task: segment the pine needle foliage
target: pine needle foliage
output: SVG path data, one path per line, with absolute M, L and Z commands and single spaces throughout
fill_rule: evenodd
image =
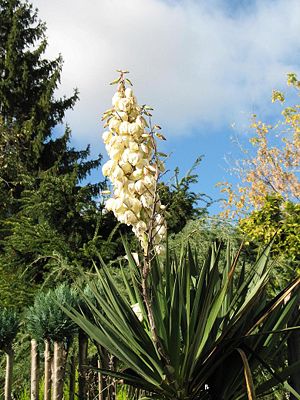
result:
M 18 332 L 19 328 L 20 320 L 19 322 L 19 317 L 15 311 L 7 308 L 2 308 L 0 311 L 0 350 L 7 351 L 11 346 Z
M 64 341 L 65 339 L 69 339 L 77 332 L 77 326 L 62 310 L 60 306 L 61 305 L 65 307 L 76 307 L 78 303 L 78 296 L 75 290 L 63 284 L 54 289 L 47 292 L 40 292 L 35 298 L 34 305 L 28 309 L 26 318 L 27 322 L 27 326 L 32 336 L 38 340 L 49 339 L 52 341 Z

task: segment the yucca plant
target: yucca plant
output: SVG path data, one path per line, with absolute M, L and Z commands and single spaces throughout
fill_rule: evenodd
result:
M 97 301 L 96 305 L 87 299 L 93 314 L 93 319 L 72 310 L 66 311 L 93 340 L 106 348 L 127 366 L 123 372 L 102 371 L 149 393 L 148 397 L 170 400 L 222 399 L 226 400 L 253 399 L 261 397 L 273 387 L 281 383 L 298 398 L 300 397 L 286 382 L 292 371 L 300 367 L 299 363 L 284 369 L 274 371 L 273 362 L 277 354 L 283 350 L 290 331 L 286 326 L 297 303 L 300 278 L 293 282 L 275 298 L 270 301 L 266 301 L 265 290 L 269 274 L 268 259 L 269 247 L 265 250 L 254 265 L 245 270 L 245 265 L 238 265 L 238 254 L 234 259 L 227 248 L 227 261 L 225 265 L 219 265 L 221 246 L 213 245 L 204 265 L 198 265 L 197 258 L 189 248 L 182 254 L 179 260 L 173 259 L 167 254 L 165 262 L 154 259 L 149 277 L 151 301 L 157 338 L 153 337 L 146 308 L 142 296 L 140 269 L 127 247 L 127 254 L 131 276 L 130 281 L 124 273 L 124 282 L 127 289 L 127 296 L 121 294 L 117 288 L 111 275 L 105 266 L 97 273 L 100 284 L 88 283 Z M 255 386 L 254 375 L 263 370 L 259 380 L 260 384 Z M 261 376 L 270 376 L 264 383 Z

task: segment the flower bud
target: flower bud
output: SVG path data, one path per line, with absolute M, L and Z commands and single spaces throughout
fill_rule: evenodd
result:
M 131 178 L 134 180 L 141 180 L 143 176 L 143 169 L 140 169 L 136 168 L 131 175 Z
M 123 148 L 122 146 L 118 146 L 118 147 L 111 148 L 109 152 L 110 157 L 117 162 L 120 160 L 122 153 Z
M 128 98 L 133 97 L 133 92 L 132 88 L 126 88 L 125 93 L 125 97 Z
M 122 98 L 122 96 L 120 92 L 116 92 L 113 97 L 112 100 L 112 104 L 115 108 L 116 106 L 121 98 Z
M 136 190 L 138 194 L 142 194 L 145 190 L 146 188 L 144 184 L 142 179 L 141 179 L 135 182 L 135 190 Z
M 163 224 L 164 220 L 163 216 L 161 214 L 157 214 L 155 217 L 155 222 L 158 226 L 159 225 Z
M 145 153 L 147 154 L 152 150 L 148 147 L 150 146 L 148 146 L 144 143 L 141 144 L 141 150 Z
M 111 131 L 118 132 L 119 128 L 120 125 L 122 121 L 118 118 L 114 117 L 112 117 L 109 122 L 109 128 Z
M 131 225 L 137 222 L 138 221 L 136 215 L 130 210 L 129 210 L 124 213 L 124 223 L 128 225 Z
M 104 176 L 109 176 L 114 165 L 114 161 L 112 160 L 108 160 L 102 167 L 102 172 Z
M 116 108 L 121 111 L 126 112 L 130 111 L 131 105 L 131 101 L 129 99 L 125 98 L 121 98 L 116 104 Z
M 124 121 L 122 122 L 126 121 L 124 122 L 128 121 L 128 114 L 125 112 L 119 111 L 115 113 L 116 117 L 119 119 L 120 119 L 121 122 Z
M 139 303 L 137 303 L 131 306 L 131 307 L 135 315 L 137 316 L 138 320 L 142 322 L 143 320 L 143 315 L 139 305 Z
M 105 144 L 107 144 L 110 140 L 112 137 L 113 136 L 111 131 L 106 131 L 102 134 L 102 138 Z
M 130 194 L 134 194 L 135 192 L 135 182 L 131 180 L 128 181 L 127 189 Z
M 133 170 L 133 169 L 130 163 L 126 162 L 119 161 L 119 165 L 122 169 L 125 175 L 126 174 L 131 174 Z
M 128 134 L 129 132 L 129 125 L 131 124 L 125 121 L 124 121 L 120 124 L 119 129 L 120 136 L 121 135 Z
M 130 208 L 134 213 L 135 215 L 139 215 L 140 212 L 142 208 L 142 204 L 141 203 L 138 199 L 134 198 L 131 198 L 131 201 Z
M 105 202 L 105 206 L 108 211 L 113 211 L 115 207 L 115 200 L 114 198 L 110 198 Z
M 114 169 L 112 173 L 111 174 L 113 178 L 119 179 L 123 177 L 124 176 L 124 172 L 123 172 L 122 168 L 121 168 L 117 165 Z
M 134 123 L 130 123 L 128 132 L 132 135 L 136 135 L 140 133 L 140 135 L 143 131 L 139 125 L 137 123 L 133 122 Z
M 144 176 L 143 182 L 146 187 L 149 188 L 154 186 L 155 184 L 155 178 L 151 175 L 149 175 L 149 172 L 148 174 Z
M 139 160 L 143 157 L 143 154 L 141 152 L 137 151 L 133 151 L 128 154 L 128 162 L 130 162 L 133 166 L 137 166 L 135 165 L 138 164 Z
M 164 255 L 166 252 L 165 246 L 161 245 L 156 245 L 155 248 L 156 253 L 159 255 Z
M 138 116 L 136 119 L 136 123 L 143 131 L 145 127 L 145 122 L 143 118 L 144 117 Z
M 137 232 L 138 235 L 144 235 L 147 229 L 147 226 L 145 222 L 143 221 L 139 221 L 134 227 L 136 232 Z
M 152 204 L 153 204 L 153 200 L 152 196 L 148 193 L 147 192 L 142 195 L 141 194 L 140 200 L 142 204 L 145 208 L 151 208 Z
M 138 151 L 139 150 L 139 146 L 136 142 L 132 141 L 129 143 L 129 146 L 130 150 L 134 151 Z
M 127 210 L 127 208 L 125 204 L 121 199 L 115 199 L 114 206 L 114 211 L 117 213 L 122 213 Z

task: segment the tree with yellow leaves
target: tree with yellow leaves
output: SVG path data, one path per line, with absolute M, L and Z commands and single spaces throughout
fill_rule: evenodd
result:
M 274 249 L 289 258 L 296 259 L 300 258 L 300 183 L 299 179 L 300 163 L 300 105 L 286 106 L 286 95 L 274 89 L 272 97 L 272 103 L 279 101 L 282 106 L 282 119 L 275 125 L 270 125 L 260 121 L 254 115 L 251 127 L 255 133 L 250 139 L 251 149 L 255 153 L 251 155 L 251 150 L 243 149 L 245 158 L 238 163 L 236 170 L 240 179 L 236 187 L 229 183 L 220 183 L 221 191 L 228 197 L 224 202 L 223 216 L 227 218 L 232 217 L 237 217 L 239 221 L 239 226 L 251 239 L 267 242 L 277 233 L 277 237 Z M 287 84 L 300 95 L 300 82 L 294 73 L 288 73 Z

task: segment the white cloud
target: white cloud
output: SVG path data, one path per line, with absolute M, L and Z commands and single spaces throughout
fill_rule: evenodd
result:
M 266 107 L 272 89 L 282 84 L 286 72 L 299 70 L 297 55 L 300 49 L 300 0 L 262 0 L 235 13 L 228 13 L 224 2 L 217 0 L 211 2 L 190 0 L 176 2 L 157 0 L 53 0 L 33 0 L 34 5 L 39 8 L 39 17 L 47 22 L 49 43 L 47 56 L 56 56 L 60 51 L 65 61 L 62 79 L 61 93 L 69 94 L 76 85 L 80 91 L 80 100 L 74 112 L 68 114 L 67 119 L 73 129 L 75 142 L 95 142 L 102 129 L 99 121 L 102 112 L 109 107 L 113 90 L 108 84 L 115 76 L 115 68 L 126 68 L 130 70 L 138 100 L 152 105 L 156 110 L 154 119 L 175 134 L 187 134 L 193 126 L 219 127 L 241 119 L 242 114 Z

